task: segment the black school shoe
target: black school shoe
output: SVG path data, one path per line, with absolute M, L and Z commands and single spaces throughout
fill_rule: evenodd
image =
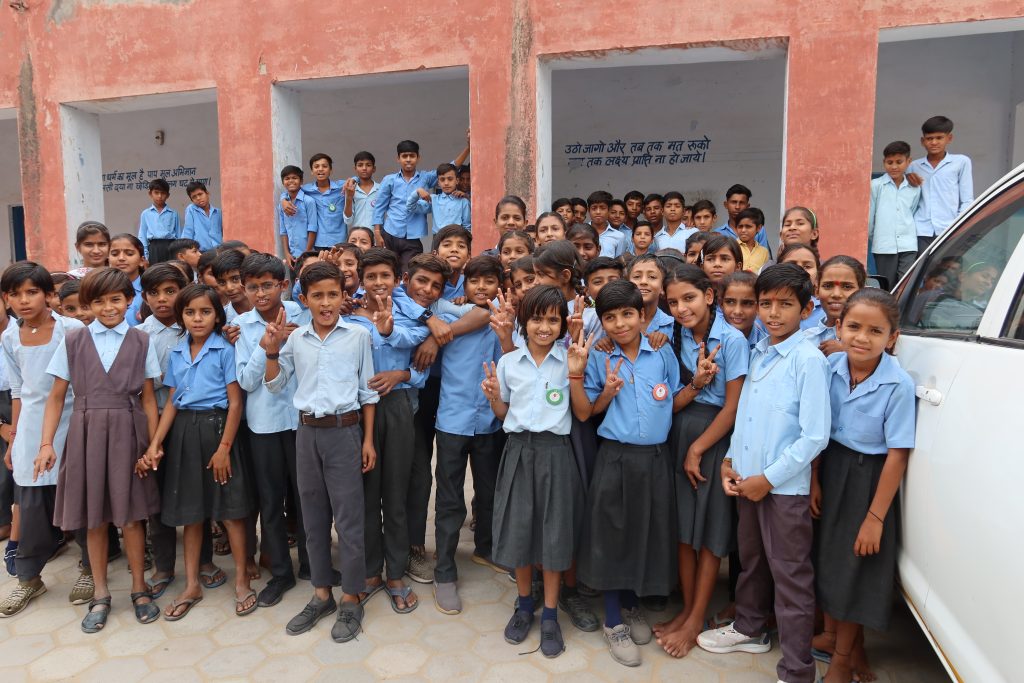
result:
M 356 637 L 361 630 L 361 624 L 364 614 L 364 608 L 361 603 L 349 602 L 342 602 L 339 607 L 337 620 L 331 631 L 331 636 L 334 641 L 340 643 L 348 642 Z
M 336 611 L 337 604 L 332 596 L 325 600 L 320 600 L 314 596 L 300 612 L 300 613 L 291 619 L 286 626 L 286 633 L 290 635 L 299 635 L 312 629 L 321 618 Z
M 557 620 L 553 619 L 542 620 L 541 629 L 541 641 L 540 648 L 543 655 L 548 658 L 553 658 L 559 656 L 565 650 L 565 646 L 560 627 Z
M 526 638 L 532 625 L 534 618 L 533 613 L 517 608 L 510 619 L 504 630 L 504 639 L 511 644 L 521 644 Z
M 270 580 L 265 588 L 259 594 L 257 605 L 261 608 L 267 608 L 278 604 L 281 600 L 285 592 L 295 587 L 296 583 L 295 579 L 290 577 L 283 577 L 279 578 L 275 577 Z

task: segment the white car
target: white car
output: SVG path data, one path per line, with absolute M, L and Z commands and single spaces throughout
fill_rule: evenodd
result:
M 915 381 L 918 400 L 917 437 L 902 490 L 900 574 L 905 598 L 954 680 L 983 683 L 1024 681 L 1024 627 L 1018 619 L 1024 603 L 1024 400 L 1018 392 L 1024 384 L 1024 164 L 991 187 L 920 258 L 895 289 L 900 304 L 902 333 L 896 350 L 899 361 Z

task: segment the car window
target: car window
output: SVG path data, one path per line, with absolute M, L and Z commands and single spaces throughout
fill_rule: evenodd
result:
M 901 330 L 906 333 L 923 332 L 965 337 L 975 334 L 988 304 L 989 298 L 1007 262 L 1024 232 L 1024 180 L 1002 192 L 987 203 L 923 261 L 917 264 L 915 272 L 899 294 L 902 313 Z
M 1001 336 L 1006 339 L 1024 341 L 1024 281 L 1022 281 L 1017 291 L 1007 323 Z

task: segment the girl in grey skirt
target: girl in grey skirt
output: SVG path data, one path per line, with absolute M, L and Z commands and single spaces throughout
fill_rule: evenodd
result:
M 735 502 L 725 494 L 717 475 L 728 450 L 741 390 L 748 370 L 749 350 L 746 338 L 717 313 L 715 292 L 711 281 L 702 269 L 692 265 L 682 265 L 667 274 L 665 290 L 667 303 L 674 318 L 673 348 L 680 365 L 681 382 L 688 386 L 683 393 L 686 405 L 674 418 L 670 447 L 674 465 L 678 530 L 679 577 L 685 606 L 671 621 L 653 626 L 659 643 L 673 657 L 687 656 L 704 627 L 705 614 L 712 596 L 721 561 L 735 546 Z
M 906 468 L 909 452 L 915 443 L 915 384 L 890 352 L 898 336 L 898 312 L 893 296 L 879 289 L 861 289 L 849 298 L 836 330 L 844 350 L 828 357 L 831 369 L 830 396 L 832 413 L 831 440 L 812 473 L 811 512 L 820 517 L 815 557 L 815 578 L 819 605 L 826 614 L 826 632 L 815 639 L 816 649 L 833 649 L 826 682 L 849 681 L 855 672 L 863 676 L 869 673 L 863 645 L 863 626 L 884 631 L 888 626 L 896 572 L 898 512 L 896 496 Z
M 535 616 L 531 587 L 533 565 L 543 568 L 544 598 L 540 648 L 545 657 L 557 657 L 565 648 L 557 618 L 557 604 L 562 572 L 571 568 L 583 517 L 583 487 L 569 438 L 571 424 L 567 351 L 560 341 L 566 334 L 568 313 L 565 297 L 553 286 L 533 287 L 520 303 L 516 318 L 527 343 L 485 367 L 486 377 L 481 387 L 509 436 L 503 452 L 496 483 L 493 517 L 494 561 L 514 568 L 519 596 L 518 604 L 505 630 L 505 639 L 514 645 L 524 641 Z

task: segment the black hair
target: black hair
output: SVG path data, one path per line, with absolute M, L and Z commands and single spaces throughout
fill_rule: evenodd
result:
M 755 207 L 750 207 L 740 212 L 736 217 L 737 223 L 741 220 L 746 219 L 751 219 L 758 227 L 763 226 L 765 221 L 763 211 Z
M 575 223 L 566 230 L 565 239 L 570 241 L 574 238 L 581 237 L 590 237 L 599 248 L 600 246 L 600 239 L 596 230 L 592 225 L 585 223 Z
M 110 241 L 111 245 L 115 241 L 123 240 L 125 241 L 129 241 L 135 249 L 139 252 L 140 256 L 146 252 L 143 244 L 136 235 L 129 233 L 120 233 L 111 237 Z
M 303 266 L 308 259 L 313 258 L 318 258 L 320 252 L 317 250 L 311 250 L 302 253 L 295 261 L 294 271 L 297 273 L 301 272 Z
M 170 194 L 170 190 L 169 183 L 163 178 L 158 178 L 151 181 L 148 185 L 148 192 L 157 191 L 161 191 Z
M 632 232 L 635 232 L 637 228 L 644 227 L 648 228 L 651 232 L 653 238 L 654 233 L 654 229 L 652 225 L 648 221 L 644 220 L 638 220 L 632 229 Z
M 465 174 L 471 174 L 471 168 L 470 164 L 463 164 L 458 167 L 457 171 L 457 175 L 460 177 Z
M 250 247 L 244 242 L 240 240 L 228 240 L 223 242 L 219 247 L 220 252 L 221 251 L 229 249 L 250 250 Z
M 175 256 L 182 251 L 185 251 L 191 249 L 199 249 L 199 244 L 196 240 L 188 238 L 179 238 L 172 241 L 171 242 L 168 247 L 168 251 L 171 256 Z
M 703 210 L 708 210 L 713 216 L 717 216 L 717 210 L 713 202 L 706 199 L 697 200 L 690 208 L 693 215 Z
M 509 269 L 508 271 L 510 278 L 513 271 L 521 271 L 529 273 L 534 273 L 534 259 L 533 255 L 528 254 L 512 261 L 509 265 Z
M 937 133 L 942 133 L 949 134 L 953 132 L 954 126 L 953 121 L 946 117 L 940 115 L 931 117 L 922 124 L 922 133 L 925 135 Z
M 540 268 L 553 270 L 557 274 L 564 270 L 570 270 L 570 285 L 573 290 L 580 292 L 582 263 L 574 245 L 569 240 L 556 240 L 542 245 L 534 255 L 534 269 Z
M 581 206 L 587 209 L 588 205 L 586 200 L 580 197 L 574 197 L 570 200 L 571 204 L 574 208 L 577 206 Z
M 287 165 L 281 169 L 280 173 L 280 177 L 282 181 L 289 175 L 297 175 L 301 182 L 304 177 L 304 173 L 302 169 L 297 166 L 293 165 Z
M 62 284 L 58 293 L 59 300 L 62 302 L 69 297 L 74 295 L 78 295 L 81 285 L 81 281 L 77 279 L 71 279 Z
M 633 199 L 637 199 L 643 202 L 644 196 L 640 191 L 636 190 L 631 190 L 624 194 L 623 203 Z
M 396 280 L 401 277 L 399 261 L 395 253 L 388 249 L 377 247 L 372 247 L 364 252 L 358 266 L 358 275 L 362 280 L 365 268 L 378 265 L 386 265 L 394 273 Z
M 512 204 L 518 207 L 525 220 L 525 216 L 527 215 L 527 208 L 525 202 L 519 197 L 515 195 L 508 195 L 501 198 L 496 205 L 495 210 L 495 220 L 499 216 L 501 207 L 508 204 Z
M 891 293 L 878 288 L 862 288 L 850 296 L 845 303 L 843 311 L 839 318 L 841 322 L 853 306 L 859 304 L 874 306 L 883 312 L 893 332 L 899 331 L 899 325 L 900 313 L 897 301 Z M 891 353 L 891 348 L 885 350 Z
M 745 195 L 748 201 L 749 201 L 752 196 L 751 190 L 747 187 L 741 184 L 734 184 L 726 190 L 725 197 L 728 200 L 732 196 L 738 194 Z
M 814 257 L 816 268 L 820 275 L 821 266 L 820 255 L 816 246 L 803 243 L 792 243 L 783 246 L 778 255 L 777 263 L 783 263 L 786 257 L 796 251 L 805 250 L 809 251 Z
M 177 267 L 185 278 L 187 283 L 193 282 L 196 278 L 195 272 L 189 264 L 182 260 L 178 259 L 171 259 L 165 262 Z
M 811 209 L 801 206 L 792 206 L 784 212 L 781 224 L 784 224 L 787 216 L 793 212 L 799 212 L 804 215 L 805 219 L 809 221 L 813 230 L 818 230 L 820 235 L 820 230 L 816 215 Z M 814 238 L 811 242 L 812 246 L 817 246 L 818 238 Z
M 436 175 L 440 176 L 450 172 L 456 173 L 456 177 L 458 175 L 456 167 L 453 164 L 445 162 L 437 166 L 436 171 Z
M 667 277 L 667 270 L 657 255 L 653 254 L 638 254 L 630 263 L 625 274 L 626 278 L 629 278 L 634 268 L 643 263 L 653 263 L 657 267 L 661 274 L 662 278 L 662 287 L 664 293 L 664 284 Z
M 371 247 L 376 246 L 374 233 L 372 229 L 368 227 L 362 226 L 355 226 L 350 228 L 348 232 L 348 238 L 350 239 L 353 233 L 357 231 L 362 231 L 367 233 L 371 246 Z
M 555 211 L 547 211 L 549 212 L 544 212 L 537 216 L 534 225 L 538 226 L 541 221 L 547 218 L 554 218 L 558 220 L 561 224 L 564 230 L 566 226 L 565 222 L 562 216 Z
M 613 206 L 620 206 L 625 212 L 625 201 L 618 199 L 612 199 L 609 203 L 609 209 Z
M 236 249 L 226 249 L 220 251 L 217 256 L 212 265 L 213 276 L 218 279 L 232 271 L 241 270 L 241 266 L 246 257 L 242 252 Z
M 688 252 L 693 245 L 699 243 L 701 244 L 706 243 L 710 236 L 710 234 L 702 231 L 691 234 L 686 240 L 684 246 L 687 252 Z
M 321 160 L 326 160 L 330 168 L 333 169 L 333 160 L 330 156 L 325 153 L 316 153 L 310 157 L 308 164 L 311 169 L 314 163 Z
M 103 236 L 109 245 L 110 239 L 110 233 L 107 227 L 102 222 L 88 220 L 82 223 L 78 227 L 76 233 L 76 240 L 75 245 L 78 246 L 88 237 L 95 234 L 99 234 Z
M 93 269 L 83 278 L 79 293 L 80 297 L 80 303 L 87 305 L 92 301 L 102 296 L 113 293 L 120 293 L 130 300 L 136 295 L 131 279 L 123 272 L 111 267 Z
M 287 276 L 284 262 L 280 259 L 273 255 L 269 254 L 254 252 L 243 259 L 240 268 L 240 273 L 243 283 L 250 278 L 255 278 L 263 275 L 268 274 L 273 278 L 280 281 L 285 280 Z
M 533 253 L 536 248 L 536 244 L 532 236 L 524 230 L 510 230 L 503 233 L 499 239 L 496 249 L 500 253 L 505 243 L 511 239 L 518 239 L 525 242 L 529 252 Z
M 46 294 L 52 294 L 55 290 L 55 285 L 49 271 L 41 265 L 32 261 L 19 261 L 8 266 L 0 277 L 0 289 L 3 293 L 12 294 L 26 282 L 30 282 L 35 286 L 39 288 Z
M 368 151 L 360 151 L 355 154 L 353 160 L 354 165 L 361 161 L 369 161 L 375 166 L 375 158 L 373 154 Z
M 755 293 L 759 300 L 761 295 L 770 292 L 780 290 L 789 290 L 796 296 L 801 309 L 805 308 L 813 296 L 814 286 L 807 272 L 798 265 L 790 263 L 777 263 L 764 268 L 758 276 L 755 282 Z
M 672 283 L 686 283 L 705 294 L 710 289 L 715 296 L 708 308 L 709 319 L 706 333 L 703 341 L 708 352 L 712 351 L 707 346 L 708 339 L 717 314 L 717 292 L 711 280 L 703 270 L 695 265 L 685 263 L 670 269 L 664 281 L 664 288 L 667 297 L 668 286 Z M 673 326 L 672 344 L 674 353 L 679 363 L 680 379 L 683 384 L 689 384 L 693 378 L 693 374 L 682 360 L 682 325 L 674 319 Z M 697 365 L 695 357 L 694 368 Z
M 825 269 L 831 266 L 840 265 L 848 267 L 853 271 L 859 288 L 864 288 L 867 277 L 865 266 L 856 258 L 845 255 L 836 255 L 831 257 L 821 264 L 818 269 L 819 283 Z
M 612 281 L 604 286 L 598 294 L 595 301 L 596 312 L 599 318 L 607 312 L 623 308 L 632 308 L 642 313 L 644 309 L 643 297 L 636 285 L 628 280 L 622 279 Z
M 201 190 L 208 193 L 208 190 L 206 186 L 203 182 L 193 180 L 186 185 L 186 195 L 191 198 L 192 193 L 198 190 Z
M 645 208 L 650 203 L 656 201 L 663 205 L 664 203 L 664 197 L 661 195 L 656 193 L 652 193 L 645 196 L 643 200 L 643 207 Z
M 719 284 L 719 298 L 723 297 L 729 286 L 736 284 L 748 286 L 754 288 L 756 279 L 756 275 L 749 271 L 738 270 L 724 277 Z
M 418 143 L 411 140 L 403 140 L 398 143 L 396 147 L 397 153 L 399 155 L 406 153 L 414 153 L 418 155 L 420 151 Z
M 181 290 L 175 300 L 174 309 L 176 321 L 182 330 L 182 336 L 186 333 L 184 318 L 184 309 L 193 301 L 205 296 L 210 302 L 215 314 L 215 320 L 213 334 L 222 334 L 223 328 L 226 323 L 226 315 L 218 294 L 214 288 L 208 285 L 200 283 L 191 283 Z
M 503 280 L 504 274 L 504 269 L 499 259 L 493 256 L 485 255 L 479 255 L 470 259 L 464 268 L 463 274 L 467 280 L 474 277 L 480 277 L 493 276 L 497 278 L 499 283 Z
M 71 275 L 66 272 L 61 271 L 51 272 L 51 278 L 53 279 L 55 288 L 70 280 L 75 279 Z
M 219 254 L 219 249 L 215 248 L 212 248 L 201 253 L 199 261 L 197 265 L 197 270 L 201 273 L 212 267 L 213 262 L 214 262 Z
M 889 143 L 883 150 L 883 158 L 899 155 L 910 157 L 911 155 L 911 148 L 908 142 L 900 140 Z
M 516 322 L 520 331 L 526 337 L 527 322 L 535 316 L 541 315 L 552 308 L 556 310 L 561 322 L 560 330 L 556 339 L 562 339 L 568 331 L 568 308 L 567 303 L 561 291 L 556 287 L 549 285 L 540 285 L 530 289 L 519 303 L 516 313 Z
M 441 243 L 445 240 L 451 238 L 461 238 L 466 244 L 470 252 L 472 248 L 472 235 L 470 231 L 458 224 L 452 224 L 443 227 L 434 234 L 431 247 L 432 251 L 436 251 Z
M 552 212 L 556 212 L 560 208 L 564 206 L 572 206 L 571 200 L 565 197 L 560 198 L 556 199 L 552 202 L 551 209 Z
M 334 264 L 327 261 L 320 261 L 309 266 L 309 268 L 305 269 L 299 279 L 300 283 L 300 289 L 303 295 L 307 294 L 310 287 L 320 281 L 331 280 L 338 282 L 342 290 L 345 286 L 345 274 Z
M 172 282 L 177 285 L 179 289 L 184 288 L 189 283 L 181 270 L 169 261 L 156 264 L 149 268 L 142 274 L 140 283 L 141 289 L 144 292 L 156 289 L 159 285 L 165 282 Z
M 433 254 L 425 254 L 421 253 L 411 258 L 407 265 L 407 273 L 410 278 L 419 270 L 423 270 L 441 275 L 446 282 L 452 275 L 452 270 L 449 264 L 444 260 Z
M 737 240 L 727 235 L 719 233 L 709 233 L 701 252 L 700 261 L 700 265 L 703 265 L 704 258 L 706 254 L 715 253 L 723 249 L 728 249 L 732 255 L 736 263 L 737 270 L 743 269 L 743 256 L 741 248 Z
M 610 192 L 599 190 L 591 193 L 587 198 L 586 203 L 588 209 L 595 204 L 602 204 L 609 205 L 614 199 Z
M 680 192 L 676 191 L 671 191 L 664 194 L 662 200 L 663 205 L 670 200 L 675 199 L 679 201 L 685 208 L 685 201 L 684 197 Z
M 588 262 L 585 266 L 583 272 L 583 281 L 586 282 L 593 273 L 599 270 L 609 269 L 616 270 L 621 278 L 624 273 L 624 265 L 622 262 L 612 258 L 603 256 L 598 256 Z

